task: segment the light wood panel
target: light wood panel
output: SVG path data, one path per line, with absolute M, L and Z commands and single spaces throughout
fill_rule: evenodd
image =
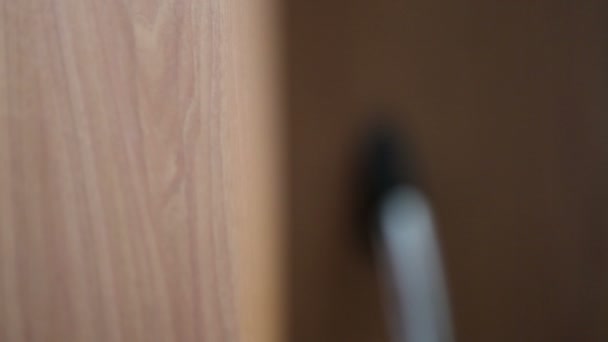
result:
M 280 290 L 278 279 L 280 240 L 279 158 L 280 154 L 278 64 L 277 6 L 272 1 L 208 0 L 61 1 L 34 0 L 12 1 L 0 1 L 0 341 L 275 341 L 280 338 Z
M 418 155 L 425 186 L 436 209 L 451 291 L 457 341 L 606 341 L 608 312 L 608 216 L 605 208 L 608 201 L 608 76 L 607 10 L 605 1 L 556 2 L 552 1 L 486 1 L 404 0 L 304 1 L 290 1 L 287 10 L 291 214 L 291 341 L 383 341 L 387 339 L 373 266 L 357 238 L 356 188 L 352 180 L 360 140 L 379 118 L 378 112 L 386 112 L 396 127 L 409 134 Z

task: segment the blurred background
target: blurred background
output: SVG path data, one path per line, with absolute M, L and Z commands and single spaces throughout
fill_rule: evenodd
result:
M 362 138 L 380 121 L 389 120 L 414 144 L 424 188 L 434 205 L 451 298 L 456 341 L 603 341 L 608 339 L 608 168 L 608 12 L 604 1 L 562 2 L 540 1 L 354 1 L 289 1 L 286 6 L 290 209 L 289 299 L 291 341 L 387 341 L 381 296 L 377 284 L 377 266 L 363 250 L 352 229 L 357 225 L 353 202 L 358 190 L 352 184 L 353 167 Z

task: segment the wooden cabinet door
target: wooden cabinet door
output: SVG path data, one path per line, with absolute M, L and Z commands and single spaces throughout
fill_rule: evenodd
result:
M 277 285 L 278 215 L 278 141 L 277 111 L 280 98 L 276 93 L 277 11 L 270 1 L 210 0 L 136 0 L 132 1 L 0 0 L 0 340 L 8 342 L 31 341 L 277 341 L 280 322 Z
M 355 1 L 290 1 L 286 10 L 289 150 L 291 215 L 290 304 L 292 308 L 290 341 L 384 341 L 387 337 L 375 273 L 376 269 L 356 238 L 353 199 L 357 192 L 351 183 L 357 151 L 370 127 L 376 125 L 381 112 L 413 142 L 425 188 L 435 208 L 451 296 L 455 332 L 457 341 L 604 341 L 608 339 L 608 187 L 608 69 L 607 10 L 605 1 L 560 2 L 404 0 Z

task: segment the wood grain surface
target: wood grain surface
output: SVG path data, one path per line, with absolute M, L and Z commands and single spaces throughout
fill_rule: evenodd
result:
M 275 341 L 280 338 L 280 290 L 278 286 L 280 201 L 278 197 L 280 141 L 278 111 L 281 99 L 277 85 L 279 33 L 277 7 L 271 0 L 172 0 L 96 1 L 0 0 L 0 341 L 33 341 Z
M 572 2 L 532 1 L 363 0 L 314 2 L 290 1 L 286 11 L 287 35 L 289 146 L 291 222 L 290 263 L 290 341 L 386 341 L 386 320 L 383 313 L 373 264 L 357 239 L 354 198 L 358 192 L 352 181 L 357 154 L 367 130 L 381 119 L 379 112 L 409 137 L 415 147 L 425 188 L 435 207 L 450 288 L 457 341 L 608 341 L 608 131 L 608 11 L 605 0 Z

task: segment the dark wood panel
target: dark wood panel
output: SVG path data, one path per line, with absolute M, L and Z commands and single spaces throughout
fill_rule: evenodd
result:
M 352 166 L 359 139 L 384 110 L 409 135 L 416 148 L 427 189 L 436 208 L 450 285 L 457 338 L 462 341 L 605 341 L 608 337 L 605 324 L 608 311 L 608 180 L 608 71 L 607 8 L 603 1 L 564 2 L 408 1 L 290 1 L 287 6 L 288 128 L 290 139 L 291 273 L 290 277 L 291 331 L 292 341 L 378 341 L 386 339 L 373 268 L 354 237 Z

